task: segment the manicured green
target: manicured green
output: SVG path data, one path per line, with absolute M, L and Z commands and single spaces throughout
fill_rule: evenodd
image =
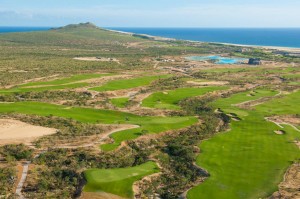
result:
M 192 97 L 203 95 L 209 92 L 226 89 L 228 87 L 224 87 L 220 86 L 218 87 L 211 87 L 191 88 L 181 88 L 174 90 L 162 92 L 158 92 L 151 95 L 145 99 L 143 100 L 142 105 L 144 107 L 156 108 L 161 109 L 167 109 L 178 110 L 181 108 L 177 105 L 181 100 Z
M 186 127 L 195 124 L 198 120 L 194 117 L 150 117 L 146 118 L 143 118 L 145 119 L 139 121 L 138 125 L 142 126 L 139 128 L 121 131 L 115 133 L 110 136 L 114 139 L 115 143 L 111 144 L 105 144 L 100 146 L 102 150 L 107 151 L 113 150 L 114 149 L 119 146 L 122 141 L 135 139 L 136 138 L 142 135 L 162 132 L 173 129 L 178 129 Z
M 295 114 L 299 114 L 300 112 L 300 108 L 299 104 L 300 100 L 300 91 L 299 91 L 286 95 L 283 97 L 274 99 L 266 103 L 256 106 L 256 109 L 259 109 L 259 111 L 263 111 L 267 116 L 275 114 L 278 115 Z
M 122 141 L 127 140 L 133 139 L 143 134 L 155 133 L 159 133 L 164 131 L 183 128 L 191 125 L 197 122 L 199 120 L 194 117 L 156 117 L 140 116 L 124 112 L 108 110 L 103 110 L 87 108 L 72 107 L 68 107 L 60 105 L 56 105 L 44 103 L 34 102 L 18 102 L 16 103 L 0 104 L 0 113 L 9 113 L 14 112 L 18 113 L 38 115 L 45 116 L 53 115 L 55 116 L 74 119 L 78 121 L 92 123 L 115 124 L 132 124 L 139 125 L 140 128 L 118 132 L 112 135 L 112 136 L 117 142 L 108 148 L 112 149 L 119 145 Z
M 120 108 L 125 108 L 127 105 L 129 101 L 129 98 L 127 97 L 123 98 L 113 98 L 110 100 L 113 105 Z
M 256 91 L 243 92 L 235 94 L 228 98 L 225 98 L 215 101 L 212 105 L 217 108 L 221 108 L 224 111 L 228 113 L 233 113 L 239 115 L 240 117 L 247 116 L 248 114 L 248 112 L 235 106 L 237 104 L 245 102 L 259 99 L 263 97 L 267 97 L 275 95 L 279 92 L 275 91 L 267 90 L 254 90 Z
M 152 82 L 159 79 L 166 78 L 170 77 L 170 75 L 161 75 L 157 76 L 145 76 L 137 78 L 129 79 L 114 80 L 107 83 L 102 86 L 89 89 L 92 90 L 94 90 L 100 92 L 106 91 L 110 91 L 126 89 L 134 88 L 148 85 Z
M 83 82 L 78 82 L 81 81 L 86 80 L 94 78 L 98 78 L 109 75 L 110 74 L 82 74 L 80 75 L 76 75 L 66 78 L 59 79 L 51 81 L 47 81 L 33 82 L 19 85 L 10 89 L 2 89 L 0 90 L 0 94 L 18 93 L 31 92 L 35 91 L 36 92 L 51 90 L 72 89 L 76 88 L 88 86 L 90 84 Z
M 230 132 L 219 134 L 211 139 L 200 143 L 201 153 L 197 158 L 197 165 L 207 170 L 211 176 L 203 183 L 195 187 L 188 192 L 188 199 L 208 198 L 215 199 L 232 199 L 263 198 L 269 196 L 276 190 L 279 183 L 281 181 L 286 170 L 295 159 L 300 158 L 299 150 L 293 141 L 300 138 L 300 134 L 289 126 L 284 126 L 285 135 L 278 135 L 273 132 L 280 129 L 278 126 L 265 120 L 263 117 L 274 114 L 291 114 L 299 111 L 299 107 L 292 110 L 296 106 L 295 102 L 300 101 L 299 92 L 277 99 L 272 100 L 255 107 L 255 110 L 247 110 L 235 111 L 239 108 L 229 108 L 230 104 L 240 103 L 250 97 L 244 92 L 225 99 L 218 100 L 215 104 L 219 107 L 237 113 L 243 120 L 238 122 L 232 121 Z M 272 93 L 275 96 L 276 92 L 271 92 L 258 90 L 255 96 L 268 96 Z
M 148 175 L 159 172 L 159 168 L 157 166 L 154 162 L 148 162 L 141 165 L 133 167 L 128 168 L 108 169 L 90 169 L 84 172 L 85 177 L 87 181 L 87 183 L 84 188 L 84 192 L 105 192 L 114 194 L 126 198 L 133 198 L 133 192 L 132 187 L 134 182 L 139 180 Z

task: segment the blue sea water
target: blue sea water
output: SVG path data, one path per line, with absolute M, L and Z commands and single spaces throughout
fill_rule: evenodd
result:
M 205 61 L 210 60 L 217 64 L 235 64 L 242 63 L 246 61 L 248 61 L 248 59 L 240 58 L 234 58 L 224 57 L 216 55 L 214 56 L 194 56 L 186 57 L 187 60 L 198 61 Z
M 247 45 L 268 46 L 289 47 L 300 48 L 300 28 L 118 28 L 110 28 L 109 29 L 140 34 L 146 34 L 156 36 L 186 40 L 209 42 L 227 43 Z
M 0 27 L 0 33 L 7 33 L 22 32 L 26 32 L 39 31 L 43 31 L 51 29 L 50 27 Z
M 300 48 L 300 28 L 234 28 L 127 28 L 119 28 L 116 27 L 112 28 L 107 28 L 109 29 L 135 33 L 142 34 L 172 38 L 186 40 L 209 42 L 226 43 L 238 44 L 247 45 L 270 46 L 289 47 Z M 0 27 L 0 33 L 23 32 L 39 31 L 43 31 L 51 29 L 50 27 Z

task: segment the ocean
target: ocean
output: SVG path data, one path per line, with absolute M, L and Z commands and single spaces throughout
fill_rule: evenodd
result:
M 200 41 L 207 42 L 228 43 L 246 45 L 269 46 L 287 47 L 300 48 L 300 28 L 117 28 L 107 28 L 109 29 L 141 34 L 145 34 L 170 38 L 185 40 Z
M 246 45 L 269 46 L 300 48 L 300 28 L 234 28 L 123 28 L 111 27 L 106 29 L 108 29 L 128 32 L 141 34 L 145 34 L 170 38 L 185 40 L 200 41 L 207 42 L 228 43 Z M 42 31 L 49 30 L 51 27 L 0 27 L 0 33 L 23 32 L 38 31 Z
M 50 27 L 0 27 L 0 33 L 7 33 L 22 32 L 26 32 L 39 31 L 43 31 L 51 29 Z

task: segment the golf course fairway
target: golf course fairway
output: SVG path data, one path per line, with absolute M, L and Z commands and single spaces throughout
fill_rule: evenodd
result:
M 262 198 L 267 197 L 277 190 L 277 186 L 282 180 L 284 173 L 294 160 L 300 157 L 299 149 L 293 141 L 300 138 L 300 133 L 285 124 L 283 129 L 286 133 L 282 135 L 278 135 L 273 132 L 280 128 L 273 123 L 266 121 L 264 117 L 276 114 L 292 114 L 299 113 L 299 105 L 296 109 L 293 105 L 300 100 L 300 92 L 294 93 L 268 101 L 255 107 L 251 110 L 240 109 L 228 104 L 234 104 L 249 100 L 250 96 L 248 92 L 243 93 L 235 94 L 228 98 L 218 100 L 214 105 L 228 113 L 228 111 L 235 113 L 243 120 L 239 121 L 232 121 L 230 131 L 219 134 L 211 139 L 204 141 L 200 144 L 201 153 L 198 157 L 196 163 L 210 173 L 210 177 L 203 183 L 190 190 L 187 195 L 188 199 L 208 198 L 217 199 L 233 199 Z M 274 95 L 278 92 L 263 90 L 257 90 L 254 95 L 259 96 L 267 96 Z

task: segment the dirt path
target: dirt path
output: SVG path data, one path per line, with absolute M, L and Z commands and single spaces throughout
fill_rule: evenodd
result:
M 69 149 L 84 148 L 95 147 L 95 145 L 98 145 L 103 144 L 104 141 L 111 135 L 117 132 L 125 130 L 134 129 L 134 128 L 138 128 L 141 126 L 135 125 L 131 125 L 121 124 L 123 125 L 118 125 L 118 128 L 116 128 L 107 132 L 100 134 L 100 139 L 99 139 L 93 142 L 80 145 L 72 146 L 74 145 L 70 145 L 58 146 L 52 148 L 59 149 Z
M 292 124 L 285 122 L 277 122 L 267 117 L 265 119 L 268 121 L 273 123 L 277 125 L 278 127 L 283 128 L 285 128 L 281 125 L 289 125 L 290 126 L 297 131 L 300 132 L 300 131 L 297 127 Z
M 106 141 L 104 140 L 110 137 L 109 136 L 117 132 L 131 129 L 139 128 L 141 126 L 135 125 L 127 125 L 123 124 L 125 125 L 118 125 L 121 127 L 112 130 L 106 133 L 104 133 L 100 140 L 97 141 L 96 144 L 100 144 L 104 142 L 102 141 Z
M 15 194 L 16 193 L 19 197 L 20 199 L 24 199 L 25 198 L 22 194 L 22 192 L 23 186 L 26 180 L 28 174 L 29 166 L 31 163 L 30 161 L 26 161 L 23 165 L 23 169 L 21 178 L 17 186 Z
M 21 177 L 16 189 L 15 193 L 19 196 L 19 199 L 25 199 L 25 198 L 22 193 L 22 190 L 28 174 L 29 167 L 31 163 L 31 161 L 27 161 L 23 163 L 23 169 Z M 46 152 L 47 151 L 43 151 L 41 152 L 35 156 L 34 155 L 34 159 L 38 158 L 41 154 Z
M 60 76 L 57 74 L 49 76 L 46 77 L 42 77 L 30 79 L 24 81 L 23 83 L 10 85 L 2 87 L 0 87 L 0 88 L 9 89 L 13 87 L 26 84 L 31 82 L 40 81 L 46 79 L 50 79 Z
M 157 65 L 161 62 L 156 61 L 154 65 L 154 69 L 155 69 L 159 66 Z
M 265 103 L 265 102 L 277 97 L 281 95 L 282 93 L 282 91 L 279 92 L 279 93 L 273 96 L 269 97 L 262 97 L 258 99 L 253 100 L 249 100 L 241 103 L 235 104 L 233 105 L 241 108 L 246 107 L 253 107 L 258 105 L 261 104 Z

